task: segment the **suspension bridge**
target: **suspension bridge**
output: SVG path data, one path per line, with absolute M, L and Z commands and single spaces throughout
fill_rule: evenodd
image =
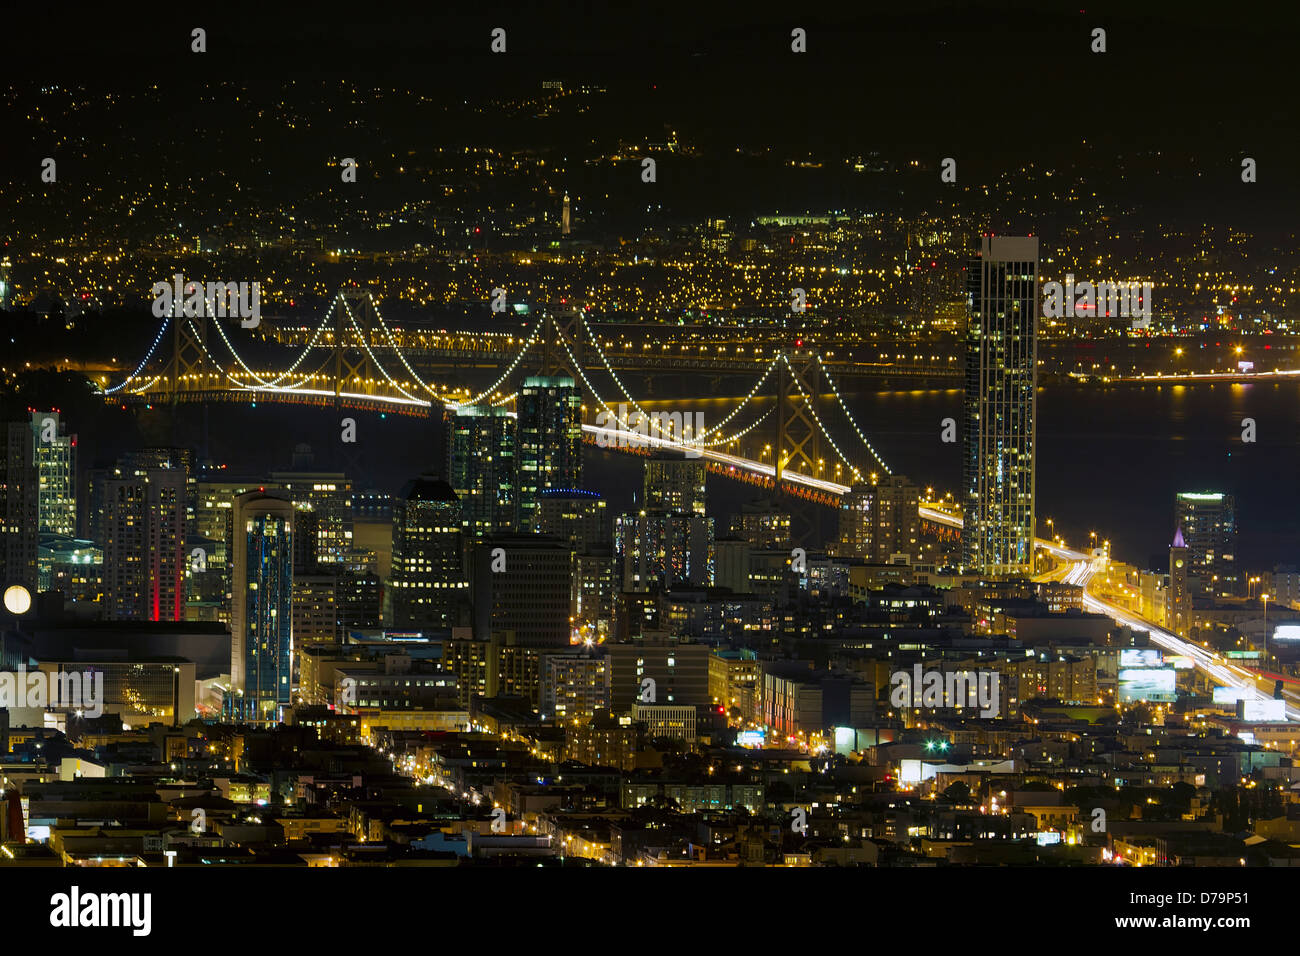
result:
M 568 375 L 584 390 L 584 418 L 605 412 L 596 423 L 583 420 L 584 440 L 613 450 L 644 454 L 667 449 L 703 459 L 710 471 L 825 505 L 836 505 L 852 486 L 826 477 L 826 448 L 833 454 L 830 473 L 853 484 L 891 471 L 850 412 L 828 362 L 814 350 L 798 347 L 782 348 L 763 366 L 751 388 L 717 424 L 696 430 L 648 411 L 628 389 L 588 321 L 585 309 L 575 303 L 541 311 L 511 355 L 501 354 L 495 382 L 479 391 L 429 380 L 418 372 L 402 343 L 414 334 L 390 327 L 369 291 L 356 286 L 340 289 L 294 359 L 278 370 L 256 368 L 246 355 L 266 349 L 237 322 L 215 317 L 213 308 L 186 310 L 178 300 L 162 322 L 145 356 L 123 381 L 100 390 L 107 401 L 121 403 L 240 402 L 269 401 L 420 416 L 442 416 L 475 405 L 508 406 L 518 397 L 517 380 L 526 374 Z M 840 415 L 842 432 L 855 440 L 845 449 L 825 425 L 830 414 Z M 770 437 L 759 460 L 744 456 L 743 449 Z M 592 378 L 608 378 L 608 401 Z

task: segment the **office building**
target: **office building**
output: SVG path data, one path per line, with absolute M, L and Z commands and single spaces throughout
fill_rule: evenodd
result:
M 406 484 L 393 504 L 391 579 L 393 626 L 400 629 L 448 628 L 457 623 L 459 608 L 469 597 L 468 583 L 463 572 L 461 505 L 450 484 L 438 477 L 427 474 Z
M 571 489 L 581 487 L 582 467 L 581 395 L 573 379 L 566 376 L 531 376 L 526 378 L 517 399 L 518 411 L 516 465 L 516 486 L 519 504 L 518 523 L 521 532 L 536 531 L 538 522 L 536 512 L 541 492 L 548 489 Z
M 449 449 L 449 480 L 460 502 L 463 529 L 470 537 L 513 533 L 517 519 L 516 478 L 516 422 L 505 407 L 474 405 L 456 409 L 451 418 Z
M 58 410 L 31 412 L 31 430 L 39 487 L 39 532 L 74 537 L 77 532 L 76 459 L 77 435 L 66 435 L 66 423 L 61 422 Z
M 187 488 L 185 471 L 175 468 L 119 469 L 114 476 L 103 479 L 104 617 L 109 620 L 180 621 L 186 618 L 186 573 L 189 562 L 186 546 L 186 510 Z
M 226 712 L 230 718 L 259 722 L 275 721 L 282 708 L 291 704 L 293 552 L 292 533 L 295 507 L 291 501 L 251 491 L 236 498 L 234 512 L 236 543 L 233 554 L 233 594 L 231 620 L 231 677 L 234 696 Z
M 1235 557 L 1237 531 L 1235 498 L 1227 493 L 1178 493 L 1175 502 L 1175 523 L 1181 531 L 1188 550 L 1190 585 L 1196 592 L 1218 596 L 1234 596 L 1240 592 Z
M 540 535 L 485 537 L 473 547 L 473 582 L 474 638 L 484 639 L 497 632 L 513 631 L 521 647 L 564 647 L 569 645 L 572 628 L 572 595 L 573 551 L 565 540 Z
M 541 534 L 565 538 L 578 553 L 609 544 L 611 536 L 606 500 L 599 493 L 580 489 L 552 489 L 541 492 L 538 500 L 537 529 Z
M 29 424 L 24 422 L 0 423 L 0 438 L 4 442 L 0 450 L 0 589 L 20 583 L 35 595 L 38 587 L 39 519 L 39 481 Z
M 1025 575 L 1033 570 L 1036 414 L 1036 341 L 1038 312 L 1038 240 L 1033 237 L 983 237 L 979 256 L 968 265 L 963 498 L 963 568 L 990 576 Z
M 645 463 L 642 507 L 646 510 L 685 513 L 706 514 L 705 484 L 706 468 L 702 459 L 691 459 L 669 453 L 659 453 Z
M 742 505 L 740 512 L 731 516 L 729 524 L 729 537 L 744 538 L 754 550 L 778 550 L 791 548 L 791 516 L 789 512 L 781 510 L 771 500 L 759 499 Z
M 300 510 L 311 510 L 317 513 L 316 538 L 316 559 L 325 571 L 329 566 L 344 564 L 353 546 L 352 482 L 345 474 L 307 471 L 284 472 L 273 472 L 264 486 L 267 490 L 283 490 Z
M 604 645 L 604 650 L 610 666 L 610 688 L 611 709 L 618 715 L 630 713 L 634 703 L 692 706 L 710 703 L 708 665 L 709 646 L 683 639 L 657 634 Z
M 615 531 L 615 550 L 622 568 L 623 587 L 625 591 L 667 590 L 684 586 L 711 586 L 714 582 L 714 519 L 693 513 L 642 512 L 619 516 Z

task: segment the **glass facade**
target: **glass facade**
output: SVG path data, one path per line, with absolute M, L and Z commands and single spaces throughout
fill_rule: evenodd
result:
M 1033 556 L 1035 484 L 1036 341 L 1038 309 L 1038 239 L 1031 237 L 983 238 L 980 257 L 969 263 L 967 281 L 968 310 L 965 408 L 963 568 L 995 576 L 1032 572 Z

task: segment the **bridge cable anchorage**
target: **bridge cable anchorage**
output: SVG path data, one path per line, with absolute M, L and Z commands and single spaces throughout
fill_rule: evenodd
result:
M 886 474 L 892 475 L 892 471 L 866 437 L 849 410 L 820 354 L 817 354 L 817 360 L 840 406 L 857 435 L 873 456 L 879 463 Z
M 458 402 L 442 399 L 447 408 L 454 410 L 477 404 L 484 398 L 488 397 L 508 379 L 523 358 L 532 347 L 542 326 L 540 321 L 535 326 L 528 340 L 506 370 L 495 383 L 477 395 L 462 402 Z
M 343 306 L 354 329 L 364 349 L 371 360 L 387 380 L 407 398 L 413 401 L 421 402 L 424 401 L 411 394 L 394 379 L 374 354 L 350 307 L 344 298 Z
M 788 359 L 783 353 L 781 358 L 791 373 L 791 381 L 795 384 L 804 400 L 804 406 L 811 415 L 813 420 L 844 463 L 848 467 L 855 477 L 860 478 L 862 474 L 860 470 L 849 461 L 816 413 L 812 401 L 803 387 L 798 375 L 794 374 L 794 370 L 790 367 Z M 777 449 L 776 454 L 780 455 L 780 449 Z
M 154 341 L 143 359 L 132 373 L 118 385 L 100 390 L 102 395 L 111 395 L 126 387 L 129 383 L 135 379 L 148 363 L 155 351 L 171 321 L 171 314 L 165 316 Z

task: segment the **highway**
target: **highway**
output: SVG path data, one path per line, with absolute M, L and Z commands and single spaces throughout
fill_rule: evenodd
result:
M 1084 587 L 1084 605 L 1088 610 L 1106 615 L 1121 624 L 1149 634 L 1151 642 L 1171 654 L 1182 655 L 1191 659 L 1196 667 L 1217 683 L 1251 691 L 1257 699 L 1272 699 L 1272 681 L 1224 659 L 1218 655 L 1179 637 L 1124 609 L 1096 597 L 1089 592 L 1089 584 L 1105 560 L 1041 539 L 1036 539 L 1035 546 L 1068 563 L 1068 570 L 1060 580 Z M 917 509 L 921 518 L 957 528 L 962 528 L 962 518 L 926 502 Z M 1300 710 L 1290 702 L 1300 703 L 1300 695 L 1286 688 L 1284 694 L 1288 701 L 1286 710 L 1288 719 L 1300 721 Z M 1261 690 L 1261 682 L 1267 689 Z

